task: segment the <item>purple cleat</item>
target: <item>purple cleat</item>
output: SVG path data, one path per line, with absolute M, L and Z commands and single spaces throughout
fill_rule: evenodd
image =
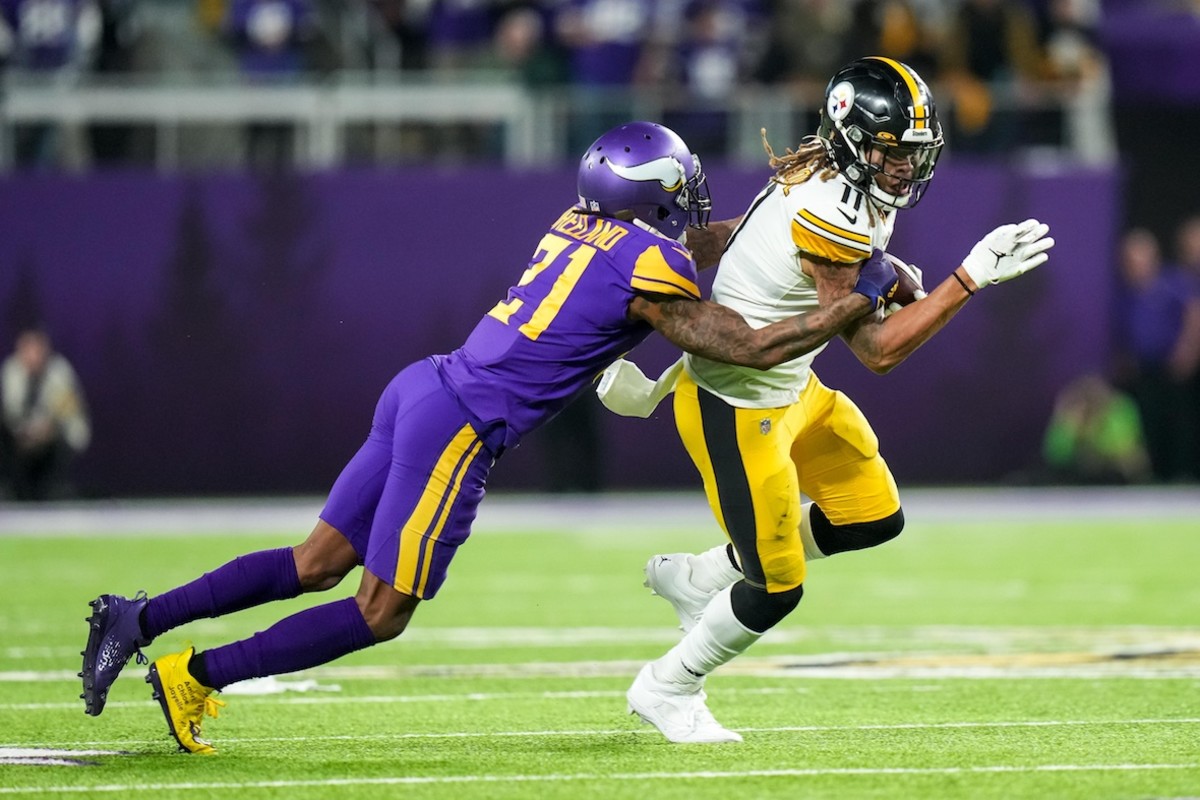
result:
M 89 603 L 94 613 L 85 620 L 89 625 L 89 634 L 85 650 L 81 652 L 83 659 L 82 670 L 79 674 L 83 684 L 83 692 L 80 696 L 85 702 L 85 712 L 96 717 L 103 711 L 109 689 L 131 657 L 136 653 L 138 664 L 149 662 L 139 648 L 150 643 L 143 636 L 140 625 L 140 616 L 149 601 L 145 592 L 140 592 L 132 599 L 117 595 L 102 595 Z

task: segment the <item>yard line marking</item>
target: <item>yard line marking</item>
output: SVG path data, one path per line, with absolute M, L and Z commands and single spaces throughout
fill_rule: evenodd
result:
M 285 705 L 356 704 L 372 704 L 544 699 L 577 699 L 625 697 L 625 690 L 571 690 L 536 692 L 476 692 L 456 694 L 348 696 L 328 694 L 300 697 L 273 695 L 238 695 L 236 701 L 240 705 L 247 703 L 271 703 Z M 80 702 L 0 704 L 0 710 L 24 711 L 79 710 Z M 805 687 L 780 688 L 776 687 L 746 688 L 730 687 L 722 691 L 731 694 L 754 695 L 805 694 L 811 691 Z M 153 700 L 139 701 L 109 701 L 105 708 L 138 708 L 153 705 Z
M 745 733 L 827 733 L 868 731 L 1064 727 L 1131 725 L 1187 725 L 1200 724 L 1200 718 L 1149 718 L 1124 720 L 1050 720 L 875 724 L 857 725 L 825 725 L 758 727 L 739 727 L 734 730 Z M 284 737 L 222 737 L 219 743 L 230 744 L 360 741 L 390 741 L 436 739 L 535 738 L 594 736 L 600 737 L 658 733 L 654 728 L 644 726 L 639 728 L 523 731 L 468 731 L 433 733 L 355 734 Z M 160 743 L 160 739 L 148 740 L 102 740 L 83 742 L 0 743 L 0 747 L 119 747 L 126 749 Z
M 774 628 L 763 637 L 760 645 L 814 643 L 827 646 L 848 648 L 854 645 L 899 651 L 904 645 L 919 642 L 925 646 L 944 645 L 955 647 L 958 654 L 967 645 L 994 653 L 1075 649 L 1101 653 L 1171 649 L 1200 651 L 1200 630 L 1194 627 L 1136 626 L 986 626 L 946 625 L 852 626 L 792 625 Z M 680 638 L 679 630 L 665 626 L 653 627 L 581 626 L 567 627 L 537 626 L 415 628 L 405 633 L 403 640 L 405 647 L 473 650 L 486 648 L 573 647 L 581 645 L 672 644 Z M 13 660 L 78 658 L 79 647 L 9 646 L 0 649 L 0 655 Z M 229 635 L 242 629 L 231 622 L 201 619 L 194 630 Z M 19 621 L 0 615 L 0 632 L 6 632 Z
M 0 765 L 55 766 L 90 766 L 100 763 L 89 759 L 90 756 L 125 755 L 124 751 L 100 750 L 91 750 L 51 749 L 42 747 L 28 748 L 18 748 L 0 747 Z
M 656 772 L 643 773 L 511 775 L 407 776 L 368 778 L 250 781 L 238 782 L 191 782 L 144 784 L 107 784 L 87 786 L 58 786 L 0 787 L 0 794 L 53 793 L 108 793 L 142 791 L 230 790 L 235 791 L 257 788 L 286 788 L 490 783 L 522 783 L 604 781 L 716 780 L 755 777 L 794 777 L 900 775 L 971 775 L 1005 773 L 1144 771 L 1200 769 L 1200 763 L 1168 764 L 1127 764 L 1061 764 L 1026 766 L 997 765 L 970 767 L 922 768 L 828 768 L 728 771 Z
M 748 657 L 722 666 L 717 674 L 729 677 L 854 680 L 919 680 L 1134 679 L 1149 680 L 1200 679 L 1200 650 L 1174 650 L 1169 648 L 1159 652 L 970 654 L 952 653 L 845 653 Z M 508 679 L 583 678 L 630 678 L 645 664 L 644 660 L 578 661 L 560 662 L 543 661 L 482 664 L 374 665 L 326 666 L 296 674 L 328 680 L 374 680 L 478 678 Z M 0 683 L 33 683 L 78 682 L 75 670 L 15 670 L 0 672 Z

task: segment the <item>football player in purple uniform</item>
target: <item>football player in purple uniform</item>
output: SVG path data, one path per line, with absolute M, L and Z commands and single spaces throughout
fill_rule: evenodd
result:
M 395 376 L 379 398 L 368 438 L 338 476 L 312 533 L 298 546 L 243 555 L 189 583 L 153 597 L 104 594 L 93 601 L 81 675 L 86 713 L 100 715 L 111 685 L 131 656 L 163 633 L 185 623 L 333 587 L 357 565 L 365 568 L 356 595 L 301 611 L 248 638 L 198 653 L 192 648 L 157 658 L 146 676 L 181 749 L 195 754 L 215 751 L 201 736 L 202 717 L 218 713 L 214 692 L 238 681 L 308 669 L 402 634 L 420 602 L 436 596 L 458 547 L 467 539 L 492 466 L 502 454 L 584 392 L 605 368 L 656 330 L 684 350 L 716 360 L 765 367 L 781 363 L 823 343 L 851 322 L 877 309 L 896 284 L 895 270 L 881 259 L 864 269 L 853 293 L 818 312 L 753 330 L 737 312 L 700 298 L 694 250 L 703 266 L 715 264 L 734 221 L 705 225 L 712 206 L 699 160 L 675 133 L 657 124 L 637 122 L 613 128 L 587 149 L 578 171 L 578 204 L 565 211 L 538 242 L 529 265 L 507 296 L 486 313 L 459 349 L 413 362 Z

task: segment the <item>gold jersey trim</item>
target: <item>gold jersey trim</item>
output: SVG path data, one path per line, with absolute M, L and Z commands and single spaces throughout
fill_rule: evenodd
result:
M 636 290 L 659 294 L 688 297 L 692 299 L 700 299 L 700 291 L 697 283 L 680 275 L 671 268 L 659 246 L 655 245 L 646 249 L 638 258 L 635 264 L 630 285 Z
M 800 209 L 792 220 L 791 231 L 793 241 L 803 252 L 839 263 L 852 263 L 860 261 L 872 253 L 872 240 L 868 235 L 843 228 L 823 220 L 807 209 Z

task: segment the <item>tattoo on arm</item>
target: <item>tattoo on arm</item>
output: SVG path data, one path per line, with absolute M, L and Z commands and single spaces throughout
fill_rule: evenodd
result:
M 630 316 L 645 320 L 669 340 L 685 351 L 716 361 L 766 369 L 800 356 L 825 343 L 848 324 L 869 311 L 869 301 L 860 294 L 852 294 L 818 310 L 786 319 L 758 329 L 752 328 L 738 312 L 710 301 L 696 301 L 679 298 L 652 299 L 638 296 L 630 304 Z

